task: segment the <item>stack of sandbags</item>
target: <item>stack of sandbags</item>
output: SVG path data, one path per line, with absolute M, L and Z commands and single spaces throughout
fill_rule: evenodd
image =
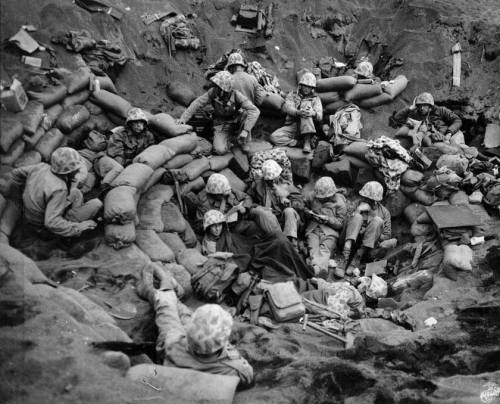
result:
M 399 75 L 393 80 L 381 83 L 375 82 L 368 84 L 359 81 L 353 76 L 345 76 L 331 77 L 317 80 L 317 86 L 316 91 L 322 103 L 325 116 L 331 115 L 344 106 L 350 103 L 354 103 L 363 108 L 371 108 L 391 102 L 405 89 L 408 83 L 408 79 L 403 75 Z

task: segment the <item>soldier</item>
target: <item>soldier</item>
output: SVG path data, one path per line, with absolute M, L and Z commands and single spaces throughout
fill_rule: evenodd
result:
M 310 210 L 306 210 L 306 215 L 309 219 L 305 230 L 310 258 L 316 276 L 321 274 L 324 276 L 328 272 L 329 260 L 334 254 L 336 250 L 340 233 L 342 230 L 347 213 L 346 202 L 345 198 L 342 194 L 338 193 L 333 179 L 329 177 L 322 177 L 316 182 L 314 190 L 315 197 L 310 204 Z
M 265 89 L 259 84 L 257 80 L 253 75 L 249 74 L 245 71 L 246 65 L 242 55 L 236 52 L 229 55 L 226 69 L 232 74 L 234 82 L 234 89 L 241 92 L 244 95 L 256 106 L 260 106 L 265 95 Z
M 180 118 L 176 123 L 183 124 L 189 121 L 195 112 L 210 104 L 214 109 L 214 132 L 213 147 L 216 154 L 222 155 L 228 152 L 235 141 L 241 144 L 243 151 L 247 151 L 247 144 L 250 140 L 251 132 L 260 114 L 260 112 L 251 101 L 240 92 L 234 89 L 234 80 L 232 75 L 226 71 L 221 71 L 214 75 L 210 80 L 215 86 L 192 102 L 190 106 L 186 109 Z
M 283 110 L 286 114 L 285 125 L 272 133 L 270 137 L 270 142 L 277 146 L 295 146 L 300 142 L 303 146 L 303 151 L 307 153 L 311 152 L 311 137 L 316 134 L 315 122 L 321 123 L 323 116 L 323 112 L 321 100 L 315 93 L 316 83 L 316 78 L 311 72 L 306 72 L 302 76 L 299 82 L 298 89 L 292 92 L 287 95 L 283 106 Z

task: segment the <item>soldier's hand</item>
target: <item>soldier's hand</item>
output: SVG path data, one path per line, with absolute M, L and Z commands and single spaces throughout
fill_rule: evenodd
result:
M 80 227 L 81 232 L 94 229 L 97 225 L 97 223 L 93 220 L 86 220 L 88 221 L 81 222 L 79 227 Z

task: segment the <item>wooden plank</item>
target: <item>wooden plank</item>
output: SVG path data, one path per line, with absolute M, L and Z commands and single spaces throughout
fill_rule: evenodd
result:
M 481 218 L 473 213 L 468 205 L 438 205 L 436 206 L 426 206 L 427 212 L 438 229 L 454 228 L 461 227 L 469 227 L 481 225 Z
M 460 87 L 461 71 L 461 47 L 459 42 L 452 47 L 453 59 L 453 86 Z

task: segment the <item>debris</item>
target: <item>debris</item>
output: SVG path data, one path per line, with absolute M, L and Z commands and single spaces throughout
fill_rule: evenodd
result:
M 456 43 L 452 48 L 453 60 L 453 86 L 458 87 L 460 87 L 461 71 L 461 53 L 462 51 L 460 43 Z
M 27 65 L 39 68 L 43 67 L 42 66 L 42 59 L 40 58 L 35 57 L 23 56 L 21 59 L 22 62 Z
M 443 229 L 461 227 L 469 227 L 482 225 L 480 217 L 474 214 L 468 206 L 464 205 L 439 205 L 437 206 L 427 206 L 426 209 L 432 220 L 439 230 Z
M 478 244 L 483 244 L 485 241 L 485 237 L 483 236 L 479 236 L 481 237 L 472 237 L 470 240 L 470 241 L 471 246 L 480 245 Z
M 74 0 L 74 3 L 90 12 L 99 12 L 104 13 L 109 15 L 117 20 L 121 20 L 123 16 L 124 12 L 115 7 L 112 7 L 108 4 L 106 2 L 94 0 Z
M 370 275 L 375 274 L 377 275 L 385 273 L 385 269 L 387 265 L 387 260 L 383 259 L 385 260 L 376 261 L 369 263 L 366 264 L 365 272 L 365 276 L 372 276 Z
M 8 111 L 14 112 L 18 112 L 23 111 L 26 106 L 28 99 L 21 82 L 15 78 L 14 78 L 11 85 L 8 89 L 2 89 L 0 97 L 1 102 Z
M 424 322 L 424 323 L 427 327 L 431 327 L 437 324 L 437 320 L 433 317 L 428 317 Z
M 492 148 L 499 147 L 500 145 L 500 126 L 499 124 L 489 123 L 486 127 L 486 129 L 484 137 L 484 146 L 487 148 Z
M 30 54 L 34 52 L 40 48 L 40 46 L 37 41 L 32 38 L 28 33 L 28 32 L 21 28 L 15 35 L 9 38 L 9 42 L 13 43 L 22 50 Z

